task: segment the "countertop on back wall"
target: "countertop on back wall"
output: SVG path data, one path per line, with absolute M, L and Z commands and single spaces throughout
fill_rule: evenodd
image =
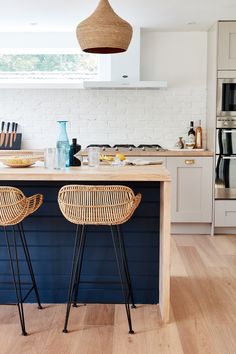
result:
M 177 150 L 155 151 L 139 151 L 138 154 L 134 151 L 127 151 L 127 150 L 124 152 L 121 150 L 114 152 L 114 149 L 112 153 L 108 151 L 101 152 L 102 154 L 107 155 L 114 155 L 119 152 L 119 153 L 123 153 L 127 156 L 134 156 L 132 157 L 139 156 L 147 156 L 174 157 L 187 157 L 191 156 L 200 157 L 213 157 L 214 153 L 213 152 L 208 150 L 203 150 L 205 151 L 195 149 L 193 150 L 189 150 L 183 149 L 185 150 Z M 39 149 L 35 150 L 31 149 L 33 150 L 0 150 L 0 156 L 15 155 L 21 154 L 20 155 L 34 154 L 42 156 L 44 153 L 44 151 Z M 87 155 L 87 151 L 86 150 L 82 150 L 81 152 L 81 156 L 85 156 Z
M 153 157 L 157 156 L 164 157 L 186 157 L 190 156 L 201 157 L 201 156 L 210 157 L 214 156 L 214 152 L 207 150 L 196 150 L 198 149 L 190 150 L 185 149 L 181 150 L 176 150 L 154 151 L 143 151 L 131 150 L 133 151 L 119 149 L 119 151 L 115 151 L 114 149 L 106 149 L 105 151 L 101 151 L 101 154 L 106 155 L 116 155 L 117 153 L 121 153 L 129 157 Z M 80 155 L 82 156 L 86 156 L 88 155 L 88 151 L 86 149 L 81 151 Z

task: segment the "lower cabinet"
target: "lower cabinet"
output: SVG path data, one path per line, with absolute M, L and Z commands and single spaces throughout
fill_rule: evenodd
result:
M 172 178 L 172 223 L 212 223 L 213 183 L 213 158 L 211 157 L 168 157 L 167 160 L 167 167 L 171 174 Z
M 215 227 L 236 227 L 236 200 L 216 200 L 215 203 Z

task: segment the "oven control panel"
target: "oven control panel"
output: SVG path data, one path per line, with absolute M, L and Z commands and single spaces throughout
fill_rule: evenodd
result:
M 217 128 L 236 128 L 236 119 L 234 118 L 228 118 L 222 117 L 218 117 L 217 120 Z

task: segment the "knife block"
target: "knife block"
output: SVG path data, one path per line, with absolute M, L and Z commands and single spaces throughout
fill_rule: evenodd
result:
M 0 150 L 20 150 L 21 148 L 22 134 L 17 132 L 15 142 L 13 137 L 12 141 L 12 146 L 10 146 L 11 144 L 11 133 L 9 133 L 7 145 L 6 144 L 6 139 L 7 133 L 4 133 L 4 139 L 2 139 L 2 145 L 0 146 Z M 0 134 L 0 142 L 1 140 L 1 132 Z

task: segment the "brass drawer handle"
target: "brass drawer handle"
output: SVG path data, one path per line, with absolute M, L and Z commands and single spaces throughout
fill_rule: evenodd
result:
M 185 164 L 188 165 L 194 165 L 195 164 L 195 160 L 185 160 Z

